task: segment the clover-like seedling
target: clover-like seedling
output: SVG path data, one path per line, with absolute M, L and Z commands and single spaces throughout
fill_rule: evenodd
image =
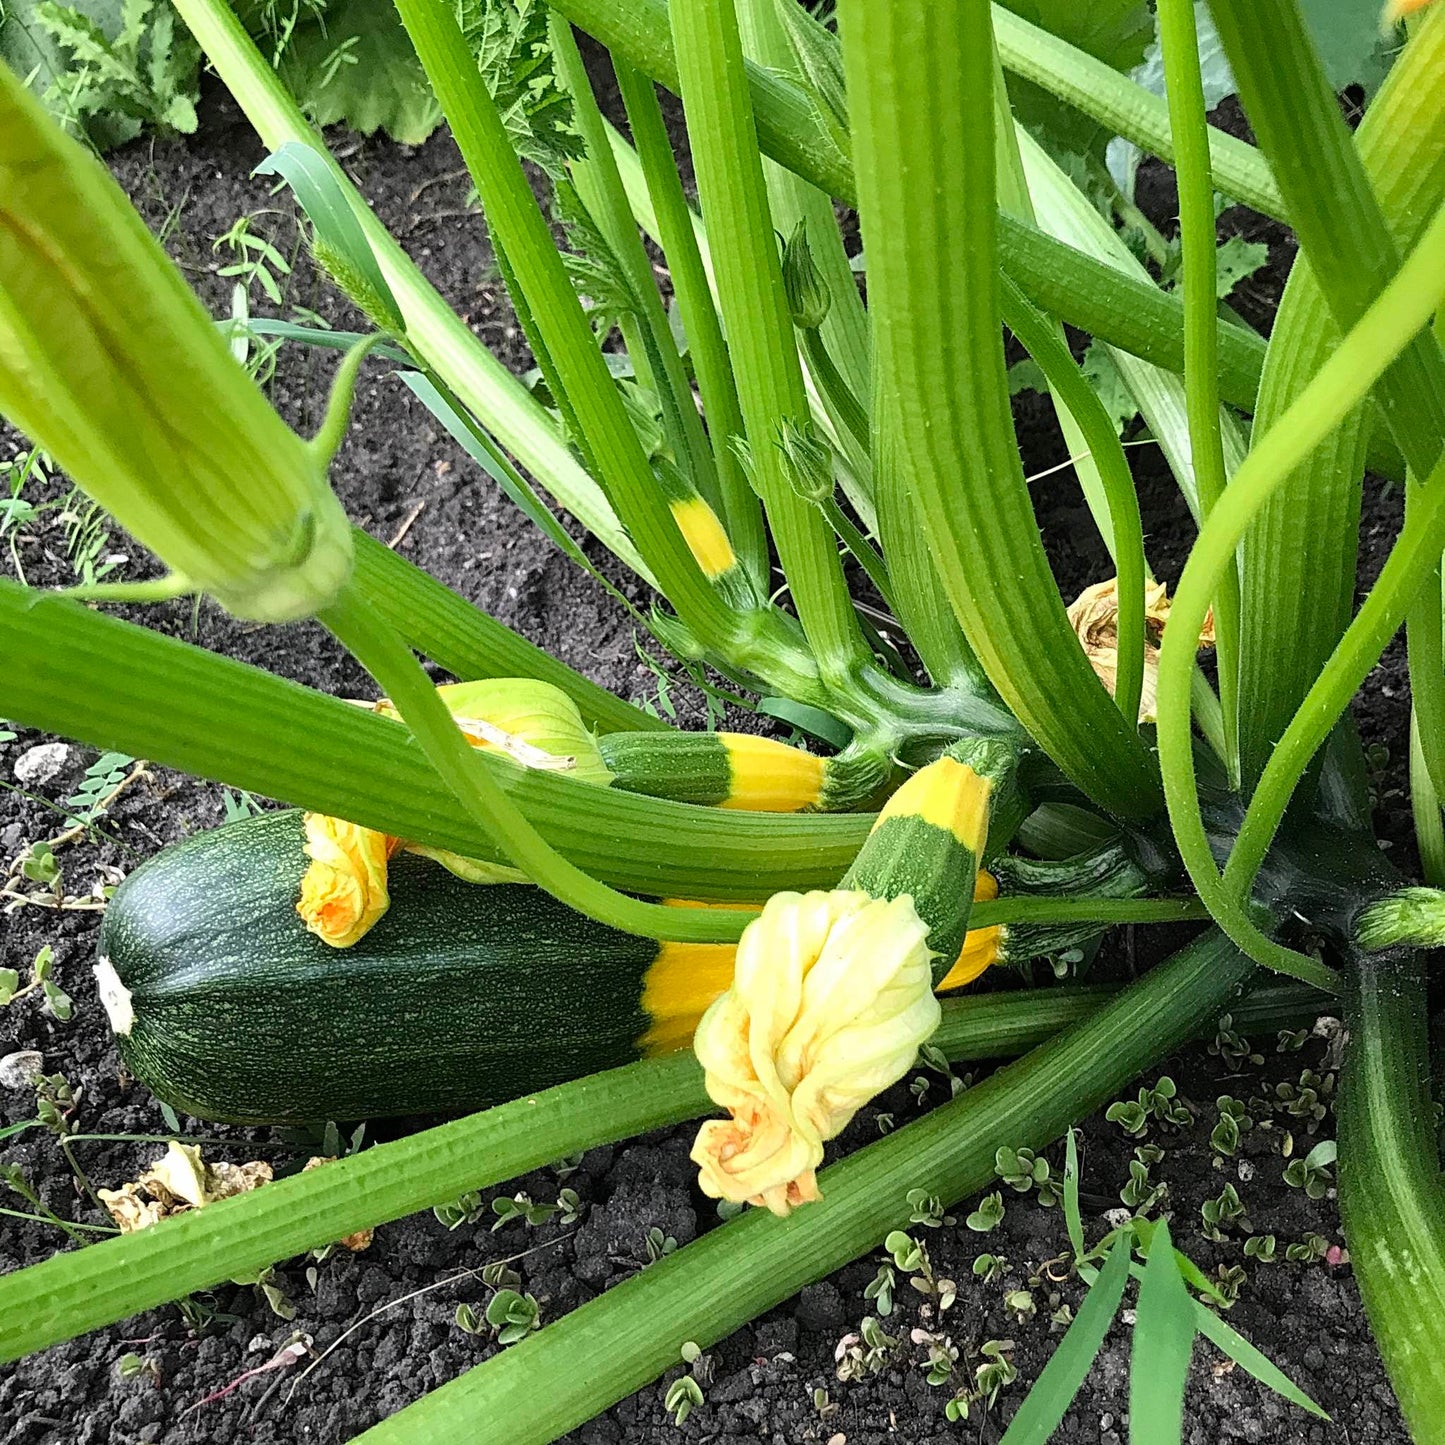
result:
M 649 1264 L 655 1263 L 676 1251 L 678 1244 L 677 1238 L 665 1234 L 661 1228 L 653 1226 L 648 1229 L 644 1242 Z
M 1008 1262 L 1004 1257 L 984 1252 L 975 1258 L 972 1265 L 972 1273 L 985 1284 L 993 1283 L 1000 1278 Z
M 1208 1046 L 1208 1053 L 1220 1057 L 1233 1067 L 1237 1067 L 1246 1062 L 1258 1067 L 1264 1063 L 1264 1056 L 1253 1050 L 1249 1040 L 1234 1031 L 1232 1015 L 1227 1013 L 1220 1016 L 1214 1040 Z
M 1272 1234 L 1252 1235 L 1244 1241 L 1244 1253 L 1246 1257 L 1256 1259 L 1263 1263 L 1271 1263 L 1275 1260 L 1277 1244 L 1276 1236 Z
M 1238 1148 L 1241 1134 L 1253 1127 L 1254 1119 L 1247 1113 L 1244 1101 L 1223 1094 L 1216 1101 L 1218 1120 L 1211 1133 L 1210 1139 L 1211 1149 L 1226 1157 L 1234 1155 Z
M 1234 1228 L 1250 1234 L 1252 1227 L 1246 1213 L 1246 1208 L 1233 1183 L 1225 1185 L 1218 1198 L 1207 1200 L 1201 1205 L 1200 1212 L 1204 1222 L 1203 1232 L 1207 1238 L 1217 1241 L 1224 1239 L 1224 1231 Z
M 672 1417 L 675 1425 L 681 1426 L 692 1411 L 704 1403 L 704 1395 L 701 1385 L 691 1374 L 684 1374 L 667 1388 L 664 1398 L 664 1408 Z
M 1335 1163 L 1337 1156 L 1337 1146 L 1335 1140 L 1324 1140 L 1315 1145 L 1308 1155 L 1301 1159 L 1293 1160 L 1284 1171 L 1284 1181 L 1289 1187 L 1303 1189 L 1310 1199 L 1324 1198 L 1333 1180 L 1329 1167 Z
M 864 1298 L 873 1302 L 879 1314 L 885 1317 L 891 1315 L 893 1309 L 896 1278 L 893 1268 L 883 1264 L 863 1291 Z
M 513 1289 L 503 1289 L 494 1294 L 485 1311 L 486 1322 L 496 1331 L 499 1344 L 506 1345 L 516 1342 L 538 1328 L 540 1323 L 540 1308 L 534 1296 L 529 1293 L 524 1295 Z
M 487 1327 L 484 1318 L 478 1316 L 472 1305 L 466 1302 L 462 1302 L 457 1305 L 454 1316 L 455 1324 L 466 1333 L 476 1336 L 482 1334 Z
M 454 1230 L 466 1223 L 475 1223 L 481 1216 L 484 1207 L 479 1191 L 472 1190 L 467 1192 L 454 1201 L 434 1206 L 433 1213 L 437 1220 L 450 1230 Z
M 906 1197 L 910 1210 L 910 1223 L 922 1225 L 929 1228 L 939 1228 L 945 1225 L 951 1225 L 955 1222 L 953 1218 L 945 1213 L 942 1201 L 938 1196 L 928 1194 L 925 1190 L 915 1188 L 908 1191 Z
M 968 1215 L 965 1220 L 966 1227 L 975 1232 L 984 1233 L 992 1231 L 1003 1220 L 1005 1208 L 1001 1192 L 995 1191 L 981 1198 L 977 1208 Z
M 1291 1243 L 1286 1247 L 1285 1256 L 1288 1261 L 1296 1263 L 1311 1263 L 1324 1259 L 1328 1254 L 1331 1245 L 1325 1237 L 1312 1231 L 1304 1240 Z
M 498 1216 L 491 1226 L 493 1233 L 508 1224 L 519 1220 L 530 1227 L 547 1223 L 559 1210 L 560 1206 L 556 1204 L 537 1204 L 523 1191 L 510 1198 L 500 1197 L 492 1199 L 491 1210 Z

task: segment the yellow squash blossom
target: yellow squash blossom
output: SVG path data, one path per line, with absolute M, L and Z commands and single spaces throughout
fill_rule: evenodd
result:
M 309 931 L 334 948 L 346 948 L 358 941 L 382 916 L 388 907 L 387 860 L 396 843 L 386 835 L 342 820 L 315 813 L 305 814 L 305 854 L 312 860 L 303 878 L 297 910 Z
M 705 1194 L 760 1204 L 783 1216 L 796 1204 L 818 1198 L 815 1172 L 823 1158 L 823 1143 L 839 1134 L 863 1103 L 902 1077 L 941 1018 L 932 990 L 928 930 L 907 895 L 881 901 L 857 890 L 775 894 L 739 941 L 733 984 L 703 1015 L 694 1043 L 710 1096 L 733 1116 L 702 1125 L 692 1152 Z

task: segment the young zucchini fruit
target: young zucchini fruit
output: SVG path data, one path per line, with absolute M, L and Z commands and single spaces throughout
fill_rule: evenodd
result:
M 199 1117 L 242 1123 L 361 1118 L 474 1109 L 687 1043 L 701 1013 L 732 979 L 733 945 L 660 943 L 619 932 L 579 915 L 533 886 L 503 884 L 480 890 L 426 859 L 400 853 L 392 859 L 392 901 L 383 923 L 350 948 L 334 949 L 306 930 L 295 905 L 307 864 L 301 813 L 287 811 L 231 824 L 169 847 L 133 873 L 115 893 L 99 941 L 98 984 L 125 1066 L 160 1098 Z

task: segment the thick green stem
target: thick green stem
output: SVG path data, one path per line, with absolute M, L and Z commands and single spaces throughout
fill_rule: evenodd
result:
M 695 1117 L 711 1108 L 696 1059 L 686 1052 L 586 1077 L 348 1157 L 323 1169 L 285 1178 L 265 1189 L 176 1217 L 156 1227 L 0 1277 L 0 1361 L 8 1361 L 238 1275 L 244 1275 L 356 1232 L 505 1181 L 569 1154 Z M 1104 986 L 1078 986 L 962 997 L 943 1001 L 943 1021 L 932 1042 L 953 1061 L 1012 1057 L 1091 1015 L 1116 992 Z M 1267 1031 L 1313 1018 L 1325 1000 L 1302 989 L 1263 987 L 1230 1007 L 1237 1028 Z M 1205 1035 L 1216 1028 L 1213 1008 L 1200 1008 L 1196 1028 Z
M 1343 1015 L 1349 1038 L 1337 1107 L 1339 1202 L 1352 1262 L 1370 1323 L 1397 1398 L 1417 1445 L 1436 1445 L 1445 1440 L 1445 1206 L 1429 1082 L 1428 1000 L 1423 956 L 1413 952 L 1390 959 L 1357 958 L 1349 970 Z
M 888 392 L 888 403 L 875 417 L 889 426 L 892 464 L 880 481 L 913 493 L 949 601 L 988 676 L 1025 727 L 1076 784 L 1104 806 L 1125 815 L 1146 815 L 1158 806 L 1157 781 L 1133 720 L 1122 718 L 1077 644 L 1042 547 L 1012 428 L 1000 332 L 994 185 L 993 58 L 986 5 L 922 7 L 895 0 L 853 0 L 841 8 L 874 327 L 876 385 Z
M 745 63 L 733 0 L 677 0 L 672 9 L 672 27 L 704 221 L 707 225 L 717 289 L 753 465 L 753 479 L 762 497 L 779 558 L 804 631 L 826 685 L 846 696 L 857 673 L 868 666 L 871 656 L 858 624 L 829 529 L 817 510 L 797 496 L 785 474 L 777 442 L 785 424 L 801 425 L 810 413 L 784 287 L 745 74 Z
M 889 1230 L 909 1224 L 908 1190 L 921 1189 L 950 1203 L 993 1182 L 995 1152 L 1002 1143 L 1040 1149 L 1097 1106 L 1227 1004 L 1250 973 L 1250 964 L 1215 933 L 1177 955 L 1082 1023 L 913 1124 L 860 1151 L 820 1176 L 823 1202 L 801 1208 L 784 1220 L 757 1209 L 708 1234 L 438 1390 L 361 1437 L 371 1445 L 407 1440 L 461 1438 L 483 1427 L 516 1445 L 543 1445 L 655 1378 L 676 1361 L 684 1340 L 706 1347 L 826 1273 L 878 1245 Z

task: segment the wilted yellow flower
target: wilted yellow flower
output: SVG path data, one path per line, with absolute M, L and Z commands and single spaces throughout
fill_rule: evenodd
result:
M 700 1168 L 700 1186 L 709 1196 L 764 1205 L 783 1216 L 797 1203 L 819 1198 L 815 1177 L 825 1142 L 840 1133 L 861 1105 L 904 1075 L 941 1016 L 932 991 L 928 930 L 907 894 L 885 902 L 858 890 L 774 894 L 739 941 L 733 984 L 703 1015 L 694 1043 L 710 1096 L 733 1116 L 701 1126 L 691 1156 Z
M 171 1140 L 166 1153 L 136 1179 L 117 1190 L 99 1189 L 98 1195 L 124 1235 L 153 1225 L 161 1220 L 239 1194 L 246 1193 L 273 1179 L 271 1165 L 256 1160 L 239 1166 L 223 1161 L 206 1163 L 198 1146 L 190 1146 Z
M 346 948 L 358 941 L 382 917 L 390 903 L 387 888 L 387 860 L 396 843 L 386 835 L 343 820 L 308 812 L 304 818 L 306 836 L 305 851 L 311 862 L 303 878 L 297 910 L 308 929 L 331 947 Z
M 1117 577 L 1086 588 L 1067 610 L 1069 619 L 1094 670 L 1111 694 L 1116 692 L 1118 663 L 1118 627 L 1119 605 Z M 1145 586 L 1145 646 L 1144 673 L 1138 722 L 1155 722 L 1156 714 L 1159 647 L 1171 607 L 1166 584 L 1154 581 Z M 1199 647 L 1213 647 L 1215 639 L 1212 610 L 1206 617 L 1199 639 Z

